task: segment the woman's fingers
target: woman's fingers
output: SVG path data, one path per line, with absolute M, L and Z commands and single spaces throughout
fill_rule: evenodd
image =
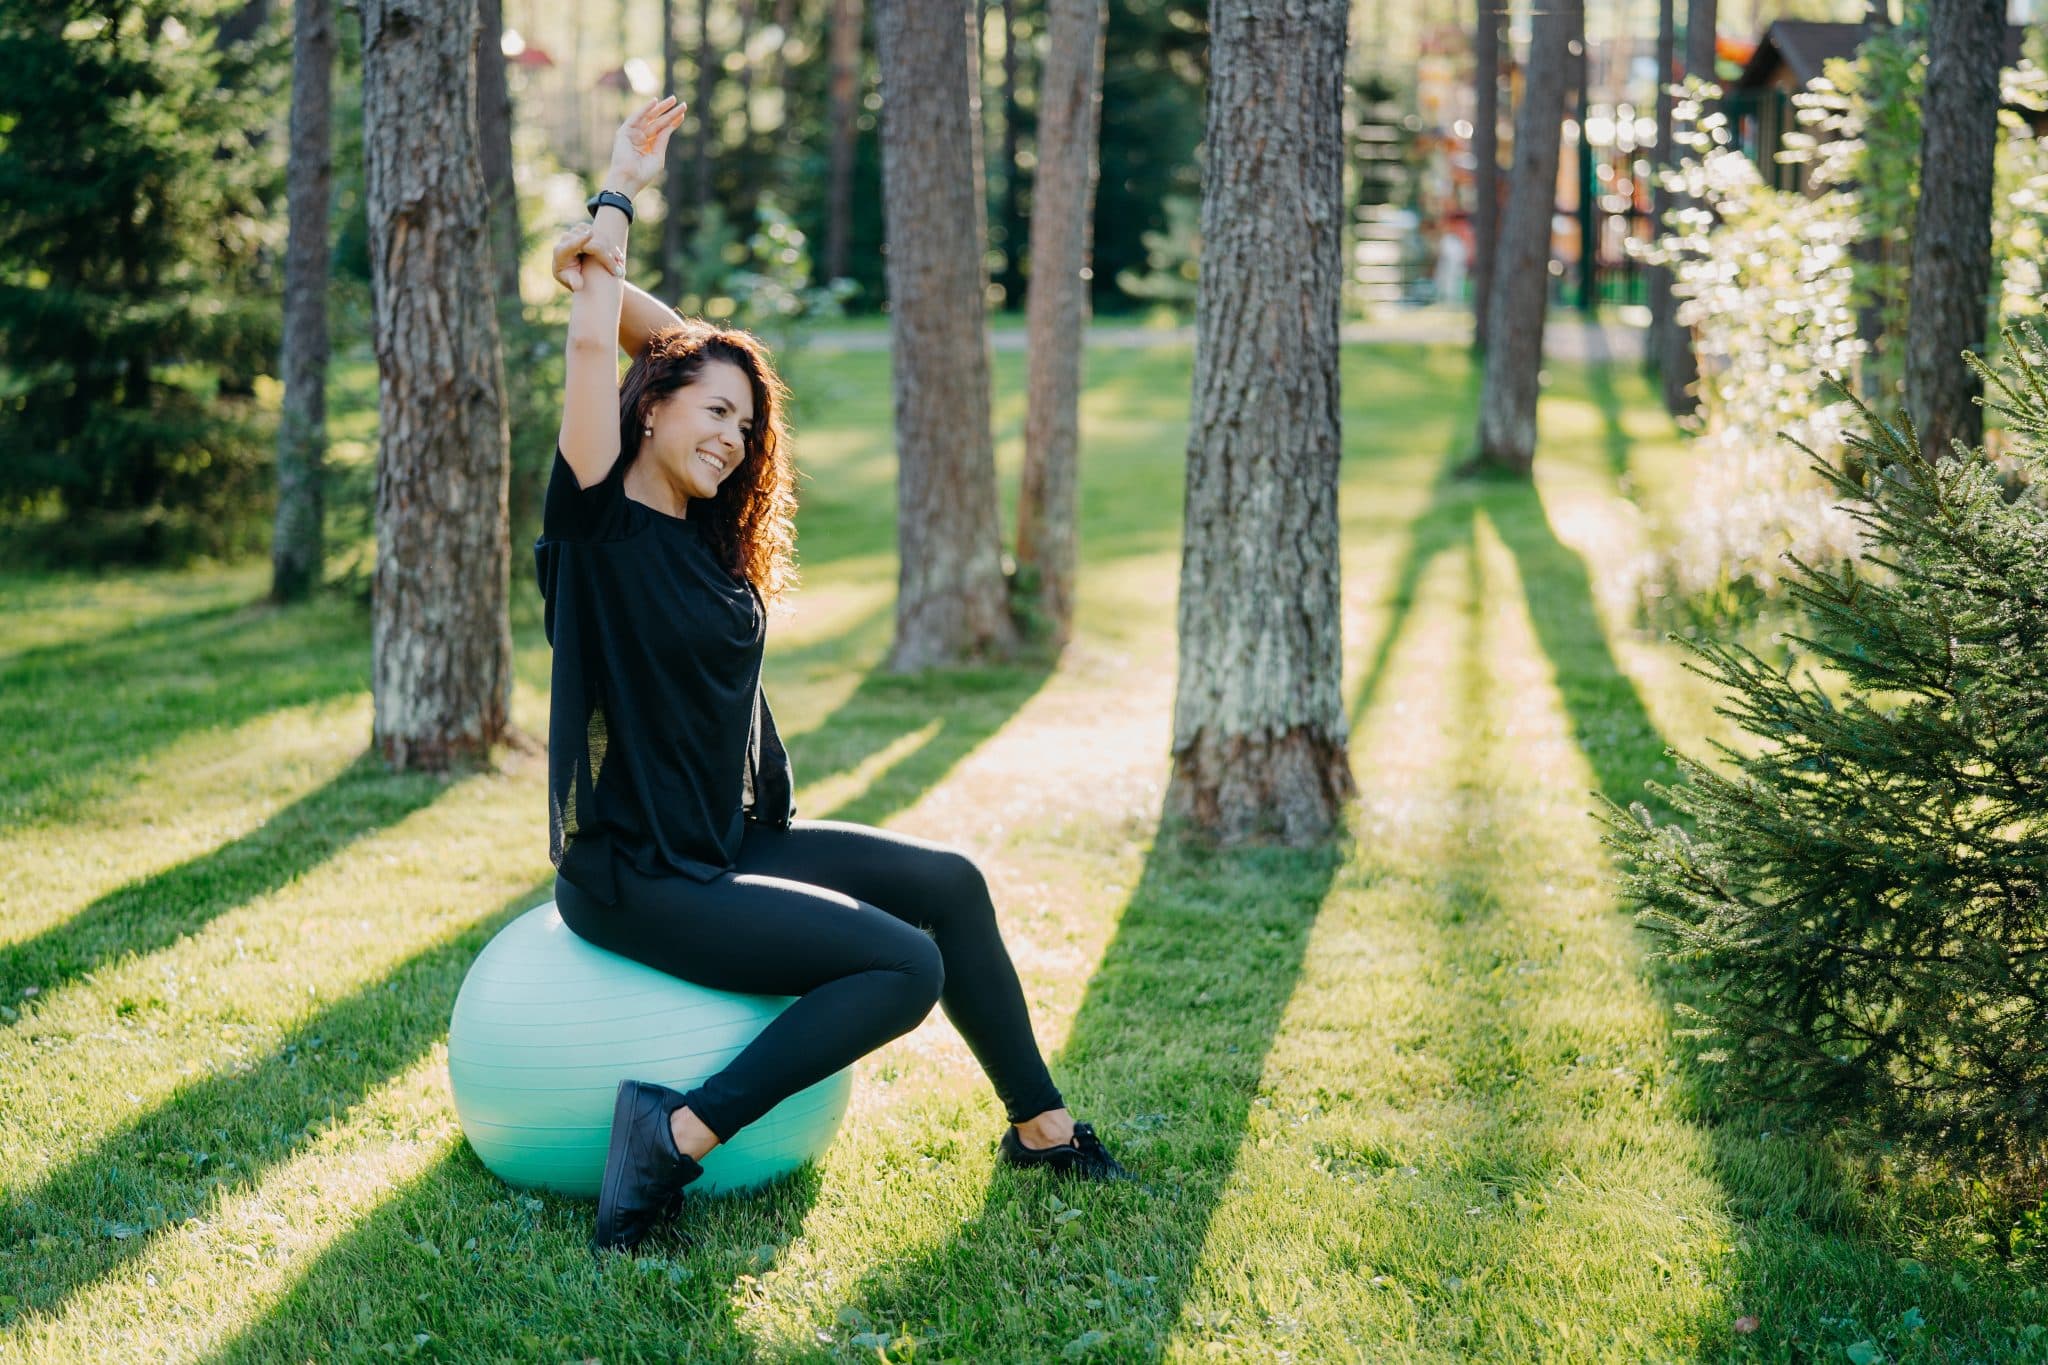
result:
M 650 102 L 631 120 L 635 125 L 646 126 L 668 115 L 670 106 L 676 102 L 676 97 L 672 94 Z
M 643 141 L 666 126 L 673 127 L 679 124 L 687 110 L 687 105 L 678 101 L 677 96 L 671 95 L 649 105 L 628 122 L 628 126 L 642 135 Z
M 670 136 L 681 124 L 687 110 L 687 105 L 680 105 L 656 121 L 645 133 L 638 144 L 640 152 L 657 156 L 664 152 Z

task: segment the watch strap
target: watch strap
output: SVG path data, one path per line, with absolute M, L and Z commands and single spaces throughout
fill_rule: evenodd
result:
M 612 189 L 602 189 L 586 200 L 586 207 L 593 218 L 601 207 L 608 205 L 621 209 L 630 225 L 634 218 L 633 200 L 628 196 Z

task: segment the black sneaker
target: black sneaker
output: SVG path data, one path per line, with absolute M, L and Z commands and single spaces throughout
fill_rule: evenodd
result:
M 683 1189 L 703 1173 L 697 1161 L 676 1149 L 669 1122 L 671 1113 L 684 1102 L 684 1096 L 669 1088 L 627 1079 L 618 1088 L 592 1246 L 597 1251 L 634 1248 L 661 1223 L 679 1212 Z
M 1000 1156 L 1005 1162 L 1018 1168 L 1046 1168 L 1059 1175 L 1104 1182 L 1134 1180 L 1133 1175 L 1118 1163 L 1102 1144 L 1088 1122 L 1076 1122 L 1071 1140 L 1065 1145 L 1042 1149 L 1028 1147 L 1020 1139 L 1014 1124 L 1005 1131 L 1000 1144 Z

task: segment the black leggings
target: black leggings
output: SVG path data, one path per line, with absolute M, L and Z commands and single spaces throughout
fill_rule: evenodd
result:
M 721 991 L 800 996 L 725 1068 L 686 1095 L 689 1109 L 723 1142 L 784 1099 L 913 1028 L 938 1001 L 992 1081 L 1012 1123 L 1063 1106 L 1032 1035 L 1019 980 L 1001 937 L 984 877 L 969 858 L 939 844 L 856 824 L 801 820 L 785 830 L 749 823 L 734 870 L 707 884 L 678 875 L 647 879 L 620 859 L 617 868 L 619 905 L 607 907 L 558 876 L 557 909 L 571 930 L 594 944 L 693 983 Z

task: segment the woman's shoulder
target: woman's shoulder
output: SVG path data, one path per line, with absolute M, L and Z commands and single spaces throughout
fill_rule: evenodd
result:
M 615 460 L 600 480 L 586 487 L 557 445 L 542 505 L 542 539 L 565 542 L 597 542 L 626 539 L 645 529 L 645 519 L 638 513 L 645 511 L 624 492 L 625 460 Z

